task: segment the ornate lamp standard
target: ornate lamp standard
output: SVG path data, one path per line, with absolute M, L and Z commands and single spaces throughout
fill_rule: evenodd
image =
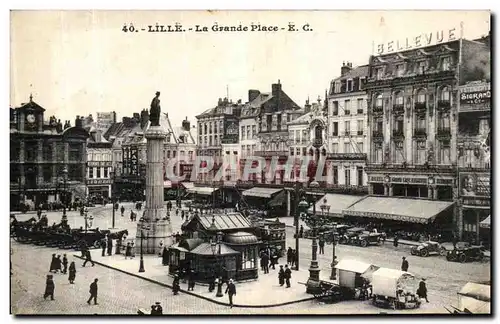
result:
M 295 200 L 295 213 L 294 217 L 295 233 L 295 244 L 296 258 L 295 262 L 296 266 L 295 270 L 299 271 L 299 229 L 300 209 L 299 205 L 300 203 L 299 201 L 304 193 L 304 190 L 302 189 L 302 185 L 298 180 L 296 181 L 295 182 L 294 188 Z
M 63 179 L 63 190 L 64 194 L 63 209 L 63 213 L 62 217 L 61 222 L 62 223 L 66 224 L 67 222 L 66 208 L 67 200 L 67 181 L 68 171 L 67 167 L 64 167 L 62 171 Z
M 336 268 L 335 268 L 337 263 L 336 258 L 336 249 L 337 239 L 336 231 L 332 229 L 332 242 L 331 240 L 332 248 L 332 256 L 331 271 L 330 280 L 336 280 Z M 323 215 L 327 215 L 329 212 L 331 206 L 327 204 L 327 200 L 326 197 L 323 201 L 323 203 L 320 207 L 321 210 Z
M 221 254 L 221 244 L 223 233 L 219 232 L 216 235 L 216 240 L 212 239 L 210 243 L 212 252 L 215 257 L 216 255 L 216 261 L 218 269 L 217 276 L 218 280 L 216 297 L 223 297 L 222 288 L 222 280 L 220 280 L 221 276 L 220 256 Z
M 148 226 L 144 226 L 141 228 L 141 232 L 140 249 L 140 264 L 139 271 L 140 273 L 145 272 L 143 254 L 143 248 L 144 230 L 149 231 L 150 228 Z
M 312 256 L 311 263 L 309 269 L 309 279 L 308 277 L 306 292 L 309 293 L 311 288 L 319 283 L 319 273 L 320 271 L 317 259 L 317 248 L 318 250 L 316 227 L 317 216 L 316 213 L 316 203 L 314 198 L 312 202 L 313 207 L 312 224 Z M 315 188 L 319 187 L 319 184 L 316 180 L 310 183 L 310 188 Z M 309 205 L 307 201 L 303 200 L 299 204 L 299 206 L 307 208 Z

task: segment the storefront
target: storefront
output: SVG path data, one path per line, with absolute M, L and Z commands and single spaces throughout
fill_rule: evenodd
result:
M 255 188 L 248 189 L 242 192 L 242 195 L 250 208 L 254 208 L 268 211 L 267 217 L 274 218 L 282 216 L 286 216 L 286 194 L 283 188 L 281 188 L 253 187 Z
M 402 231 L 421 232 L 429 235 L 440 234 L 445 238 L 450 239 L 453 228 L 453 202 L 404 198 L 367 196 L 346 209 L 342 213 L 347 220 L 355 221 L 361 223 L 371 223 L 378 227 L 390 232 Z
M 87 179 L 87 183 L 88 197 L 105 198 L 110 198 L 111 194 L 111 186 L 112 180 L 110 179 Z

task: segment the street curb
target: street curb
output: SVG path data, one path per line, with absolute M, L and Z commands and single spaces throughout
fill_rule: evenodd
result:
M 261 305 L 247 305 L 233 304 L 233 307 L 248 308 L 267 308 L 278 307 L 308 301 L 314 300 L 316 297 L 310 297 L 302 299 L 277 304 Z M 128 272 L 124 270 L 107 265 L 97 261 L 92 260 L 94 263 L 107 268 L 121 272 L 125 274 L 133 276 L 139 279 L 142 279 L 152 283 L 156 284 L 172 289 L 172 286 L 153 279 L 147 278 L 134 273 Z M 230 307 L 230 303 L 221 302 L 212 299 L 192 292 L 181 289 L 179 289 L 180 292 L 214 303 L 218 305 Z M 82 260 L 86 259 L 78 255 L 72 255 L 75 257 Z

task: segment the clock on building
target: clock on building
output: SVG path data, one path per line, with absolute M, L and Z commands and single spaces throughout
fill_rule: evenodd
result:
M 34 123 L 36 119 L 34 114 L 28 114 L 26 118 L 29 123 Z

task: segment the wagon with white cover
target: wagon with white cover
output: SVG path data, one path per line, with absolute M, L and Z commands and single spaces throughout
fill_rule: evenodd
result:
M 386 268 L 380 268 L 373 273 L 371 282 L 373 295 L 373 304 L 377 306 L 390 307 L 394 309 L 403 309 L 416 308 L 420 307 L 421 302 L 416 293 L 416 289 L 418 285 L 417 280 L 413 274 L 398 270 Z
M 371 293 L 371 286 L 370 281 L 373 273 L 380 267 L 357 260 L 343 259 L 335 266 L 338 270 L 338 282 L 342 292 L 343 299 L 365 299 L 370 295 L 369 290 Z

